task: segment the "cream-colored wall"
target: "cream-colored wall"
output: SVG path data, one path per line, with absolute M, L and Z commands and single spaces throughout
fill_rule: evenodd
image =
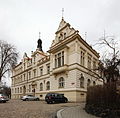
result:
M 38 49 L 34 52 L 32 52 L 31 58 L 26 57 L 26 53 L 24 56 L 21 63 L 12 71 L 12 90 L 13 88 L 12 94 L 12 98 L 16 98 L 16 99 L 20 98 L 23 94 L 23 90 L 22 89 L 22 93 L 15 93 L 15 88 L 20 89 L 20 87 L 26 86 L 26 94 L 33 94 L 32 91 L 32 87 L 30 93 L 29 90 L 29 85 L 31 85 L 34 81 L 36 84 L 35 91 L 35 95 L 39 97 L 41 98 L 39 99 L 44 99 L 46 94 L 49 92 L 56 92 L 61 93 L 68 97 L 69 101 L 85 101 L 87 88 L 87 79 L 90 79 L 91 81 L 92 82 L 96 80 L 96 84 L 100 84 L 103 83 L 98 80 L 95 79 L 98 77 L 94 77 L 93 72 L 88 70 L 87 64 L 88 60 L 88 55 L 89 53 L 92 57 L 92 62 L 93 64 L 93 59 L 96 59 L 98 64 L 98 60 L 99 56 L 98 55 L 96 56 L 97 53 L 89 46 L 89 48 L 84 44 L 80 41 L 83 39 L 79 38 L 81 37 L 75 38 L 70 35 L 76 36 L 78 32 L 62 19 L 62 20 L 56 33 L 56 35 L 55 39 L 52 44 L 52 50 L 50 53 L 50 59 L 46 60 L 46 56 L 47 58 L 49 56 L 43 52 L 40 52 Z M 55 68 L 55 55 L 63 51 L 64 51 L 64 65 L 63 67 Z M 84 50 L 85 54 L 85 65 L 83 66 L 82 67 L 80 61 L 81 57 L 81 50 Z M 65 79 L 65 84 L 64 88 L 59 88 L 59 78 L 62 77 Z M 84 78 L 84 88 L 80 88 L 80 81 L 81 73 L 83 74 Z M 50 81 L 50 90 L 46 90 L 46 85 L 47 81 Z M 45 65 L 49 64 L 50 62 L 50 74 L 47 74 L 47 66 Z M 62 38 L 64 39 L 59 39 L 59 35 L 66 33 L 66 37 Z M 67 36 L 72 38 L 74 39 L 67 42 L 69 43 L 65 43 L 65 40 L 67 40 Z M 40 85 L 41 81 L 43 84 L 43 91 L 40 91 Z M 41 77 L 40 72 L 40 67 L 43 67 L 43 74 Z M 30 70 L 31 72 L 31 79 L 29 79 L 27 75 Z M 36 69 L 36 77 L 33 76 L 33 70 Z M 23 75 L 26 74 L 26 77 L 24 81 Z M 61 72 L 61 68 L 65 70 Z M 63 43 L 58 43 L 61 41 Z M 32 64 L 31 62 L 30 64 L 31 60 L 32 58 Z M 34 56 L 35 58 L 35 63 L 34 60 Z M 24 66 L 24 62 L 25 64 L 25 69 Z M 22 78 L 20 78 L 21 76 L 22 74 Z M 42 97 L 39 96 L 42 95 Z M 58 45 L 63 45 L 61 46 Z

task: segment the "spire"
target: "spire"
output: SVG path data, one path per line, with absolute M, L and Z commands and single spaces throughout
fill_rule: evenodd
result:
M 40 39 L 40 35 L 41 33 L 39 31 L 39 38 L 37 42 L 38 43 L 37 48 L 41 51 L 43 52 L 42 47 L 42 40 Z
M 62 8 L 62 19 L 64 19 L 64 8 Z
M 39 31 L 39 38 L 40 40 L 40 35 L 41 33 Z

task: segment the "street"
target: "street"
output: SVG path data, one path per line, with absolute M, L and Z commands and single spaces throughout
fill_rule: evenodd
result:
M 80 103 L 66 103 L 52 104 L 48 104 L 44 101 L 27 101 L 15 100 L 11 100 L 5 103 L 0 103 L 0 118 L 52 118 L 54 116 L 55 112 L 59 110 L 60 109 L 70 106 L 75 106 L 79 104 Z

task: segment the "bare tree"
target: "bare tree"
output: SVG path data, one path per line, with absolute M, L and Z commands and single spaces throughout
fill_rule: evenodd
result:
M 119 78 L 120 80 L 120 69 L 117 67 L 120 66 L 119 50 L 117 47 L 117 43 L 113 37 L 114 36 L 105 36 L 105 31 L 104 33 L 104 37 L 100 38 L 97 44 L 101 46 L 103 46 L 103 45 L 109 49 L 113 50 L 111 51 L 112 52 L 108 54 L 109 56 L 106 56 L 107 54 L 105 54 L 100 61 L 98 68 L 95 69 L 98 70 L 99 70 L 100 74 L 98 74 L 98 78 L 102 79 L 104 83 L 107 82 L 107 83 L 110 82 L 116 82 Z
M 17 62 L 18 54 L 15 47 L 12 45 L 7 43 L 7 42 L 0 40 L 0 83 L 3 77 L 5 77 L 5 74 L 10 72 L 12 68 L 13 67 L 14 67 Z

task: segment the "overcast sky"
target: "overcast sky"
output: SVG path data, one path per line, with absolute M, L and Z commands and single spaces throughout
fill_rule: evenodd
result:
M 114 35 L 115 37 L 118 41 L 119 44 L 120 42 L 120 0 L 0 0 L 0 40 L 6 40 L 6 41 L 15 45 L 17 49 L 20 54 L 22 57 L 25 51 L 30 57 L 31 51 L 35 51 L 37 47 L 37 41 L 39 36 L 39 32 L 41 32 L 41 38 L 43 42 L 43 50 L 46 52 L 49 48 L 53 39 L 54 39 L 56 31 L 62 18 L 62 8 L 64 8 L 64 20 L 69 23 L 77 30 L 79 30 L 79 34 L 84 38 L 85 34 L 85 32 L 87 32 L 87 36 L 86 40 L 89 44 L 93 45 L 99 38 L 103 36 L 104 29 L 106 31 L 106 35 Z M 98 50 L 98 47 L 93 47 Z

